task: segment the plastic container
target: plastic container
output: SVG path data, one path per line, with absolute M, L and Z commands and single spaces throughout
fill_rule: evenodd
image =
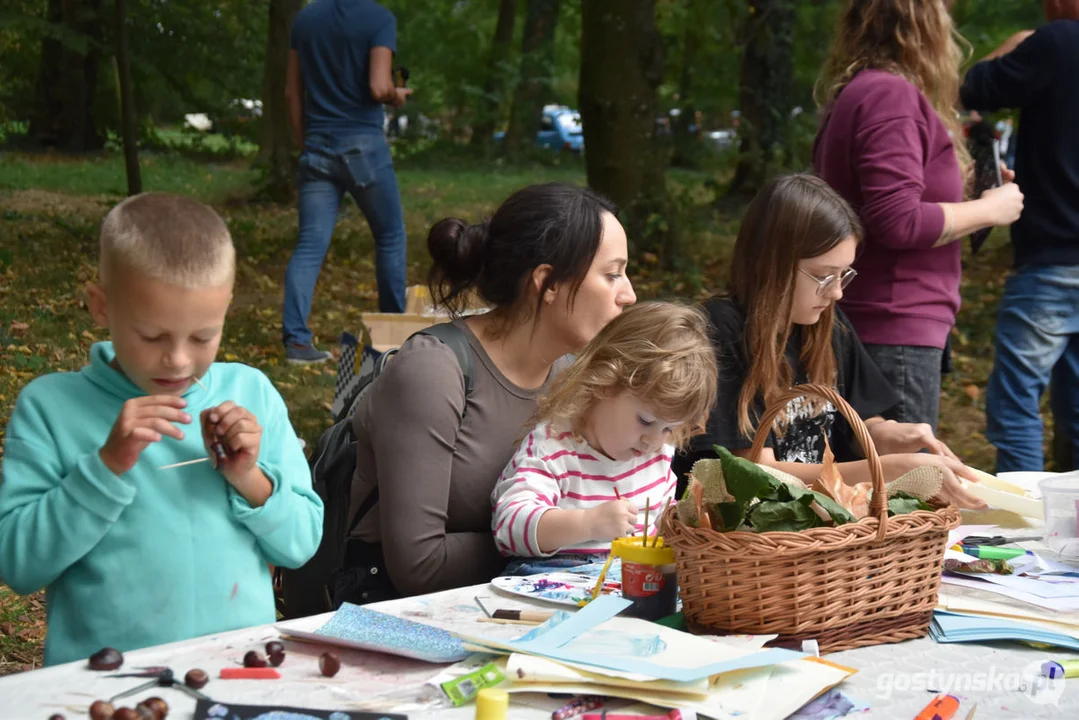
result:
M 596 595 L 602 584 L 611 560 L 615 557 L 622 558 L 622 595 L 624 599 L 632 601 L 633 605 L 625 610 L 623 615 L 653 621 L 672 615 L 677 611 L 678 585 L 674 553 L 673 549 L 665 545 L 662 537 L 648 537 L 646 545 L 642 536 L 619 538 L 612 541 L 610 557 L 598 580 Z
M 1073 472 L 1042 480 L 1038 484 L 1042 494 L 1046 537 L 1046 543 L 1052 552 L 1063 558 L 1079 559 L 1079 472 Z
M 476 698 L 475 720 L 506 720 L 508 712 L 509 698 L 508 693 L 504 690 L 493 688 L 487 688 L 479 691 Z

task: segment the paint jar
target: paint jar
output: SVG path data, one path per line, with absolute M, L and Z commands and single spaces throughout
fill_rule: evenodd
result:
M 622 594 L 624 599 L 632 601 L 633 605 L 625 610 L 622 615 L 655 621 L 673 614 L 677 611 L 678 583 L 673 549 L 665 545 L 663 537 L 647 537 L 647 543 L 640 537 L 627 537 L 614 540 L 611 546 L 611 557 L 619 557 L 622 561 Z
M 1038 483 L 1043 499 L 1046 542 L 1051 552 L 1056 553 L 1060 558 L 1079 559 L 1079 472 L 1073 472 L 1045 479 Z

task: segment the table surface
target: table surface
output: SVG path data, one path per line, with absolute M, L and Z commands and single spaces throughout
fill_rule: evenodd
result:
M 367 703 L 371 711 L 400 712 L 411 718 L 463 720 L 474 716 L 474 705 L 457 708 L 433 704 L 441 693 L 425 683 L 446 667 L 377 653 L 331 648 L 341 657 L 342 669 L 333 679 L 319 675 L 317 658 L 327 647 L 286 640 L 287 659 L 279 669 L 284 677 L 279 681 L 217 680 L 220 668 L 240 666 L 244 653 L 281 636 L 277 626 L 311 631 L 326 623 L 330 613 L 277 624 L 254 627 L 126 653 L 124 669 L 168 665 L 181 677 L 191 668 L 203 668 L 212 679 L 203 692 L 218 701 L 354 710 Z M 1014 643 L 938 644 L 929 638 L 864 648 L 827 655 L 828 659 L 858 670 L 839 687 L 853 697 L 870 704 L 870 712 L 856 717 L 911 719 L 933 698 L 932 690 L 952 690 L 978 703 L 976 718 L 1079 718 L 1079 678 L 1032 691 L 1030 681 L 1042 661 L 1062 654 Z M 84 716 L 89 703 L 137 686 L 142 680 L 109 678 L 87 669 L 83 661 L 0 678 L 0 718 L 42 720 L 58 712 L 70 719 Z M 557 609 L 553 606 L 502 593 L 488 584 L 368 606 L 375 609 L 452 630 L 476 632 L 479 627 L 488 636 L 514 638 L 530 629 L 522 625 L 477 624 L 483 613 L 474 600 L 478 595 L 490 609 L 497 597 L 497 607 Z M 564 702 L 536 694 L 514 695 L 509 716 L 517 720 L 547 719 Z M 174 689 L 157 688 L 121 701 L 131 707 L 139 700 L 158 694 L 170 704 L 170 719 L 187 720 L 193 717 L 194 700 Z

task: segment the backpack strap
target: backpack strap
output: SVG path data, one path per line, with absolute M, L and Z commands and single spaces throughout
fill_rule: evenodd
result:
M 464 380 L 466 399 L 474 390 L 473 369 L 473 352 L 466 334 L 453 322 L 438 324 L 418 331 L 412 335 L 428 335 L 436 338 L 452 350 L 461 368 Z M 361 504 L 346 533 L 346 537 L 351 536 L 360 522 L 377 504 L 379 496 L 377 484 Z M 396 348 L 383 354 L 377 362 L 384 363 L 396 352 Z M 351 422 L 350 415 L 347 422 Z
M 417 331 L 416 335 L 422 334 L 435 337 L 449 347 L 454 353 L 463 373 L 466 397 L 471 394 L 474 388 L 473 371 L 474 361 L 472 348 L 464 331 L 453 322 L 442 323 Z

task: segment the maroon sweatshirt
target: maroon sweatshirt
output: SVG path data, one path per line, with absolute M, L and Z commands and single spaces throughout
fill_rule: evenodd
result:
M 963 182 L 951 137 L 927 98 L 908 80 L 880 70 L 866 70 L 857 74 L 828 109 L 814 146 L 814 170 L 854 207 L 865 226 L 866 240 L 854 265 L 859 275 L 844 292 L 842 306 L 863 343 L 943 347 L 960 305 L 961 242 L 933 249 L 942 232 L 945 218 L 937 202 L 955 203 L 963 200 Z

